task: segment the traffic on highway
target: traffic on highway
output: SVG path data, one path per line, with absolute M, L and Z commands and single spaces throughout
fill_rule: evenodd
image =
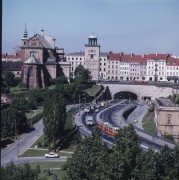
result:
M 94 110 L 86 112 L 84 111 L 81 116 L 81 121 L 84 127 L 83 131 L 80 132 L 84 134 L 84 136 L 89 135 L 90 135 L 92 130 L 96 127 L 97 127 L 101 130 L 102 134 L 102 141 L 104 142 L 111 147 L 120 128 L 122 128 L 130 124 L 123 116 L 123 113 L 121 113 L 118 117 L 118 123 L 116 123 L 116 120 L 113 115 L 117 112 L 124 112 L 125 109 L 130 109 L 130 107 L 134 109 L 134 112 L 137 105 L 134 101 L 125 100 L 123 99 L 124 100 L 119 100 L 114 102 L 108 103 L 104 103 L 107 105 L 101 106 L 99 108 L 99 104 L 97 105 L 98 107 L 97 107 L 99 111 L 95 113 L 96 104 L 93 104 L 94 108 L 93 107 Z M 154 139 L 154 136 L 137 127 L 133 124 L 136 131 L 139 136 L 140 136 L 141 140 L 141 148 L 145 151 L 151 148 L 155 151 L 160 151 L 161 148 L 166 144 L 168 145 L 171 150 L 175 147 L 175 145 L 171 143 L 161 140 L 160 137 Z M 89 125 L 87 121 L 88 117 L 90 117 L 90 118 L 93 123 Z M 137 121 L 133 123 L 137 123 L 139 121 Z

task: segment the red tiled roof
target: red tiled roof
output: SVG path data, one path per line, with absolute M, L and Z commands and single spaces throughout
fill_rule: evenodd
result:
M 108 57 L 109 60 L 120 60 L 122 62 L 131 62 L 146 63 L 148 59 L 149 61 L 150 59 L 155 60 L 167 60 L 168 64 L 170 64 L 178 66 L 178 63 L 179 59 L 178 59 L 174 57 L 173 58 L 171 54 L 163 54 L 155 53 L 155 54 L 153 53 L 145 55 L 147 54 L 140 55 L 130 54 L 113 53 L 110 53 Z
M 1 56 L 2 58 L 13 59 L 11 60 L 16 59 L 20 59 L 21 58 L 21 54 L 20 53 L 18 54 L 2 54 Z
M 110 53 L 108 57 L 109 60 L 120 60 L 122 56 L 120 53 Z

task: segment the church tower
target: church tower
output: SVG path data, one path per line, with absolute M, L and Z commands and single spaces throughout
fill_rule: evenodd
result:
M 28 35 L 26 27 L 26 22 L 25 24 L 25 28 L 23 36 L 21 40 L 22 40 L 22 46 L 26 45 L 28 39 Z
M 90 35 L 88 40 L 88 44 L 85 44 L 85 68 L 89 69 L 90 73 L 91 71 L 92 80 L 98 81 L 99 79 L 99 71 L 100 55 L 100 46 L 101 45 L 97 44 L 97 37 L 93 35 Z

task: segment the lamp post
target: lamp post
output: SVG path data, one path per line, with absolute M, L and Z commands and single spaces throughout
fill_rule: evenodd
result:
M 17 128 L 16 117 L 15 120 L 15 142 L 17 138 L 17 144 L 18 142 L 17 147 L 17 158 L 19 154 L 19 141 L 18 137 Z
M 79 95 L 79 117 L 80 115 L 80 93 Z

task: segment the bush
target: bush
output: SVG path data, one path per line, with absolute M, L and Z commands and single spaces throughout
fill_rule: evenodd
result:
M 42 146 L 41 142 L 38 142 L 37 146 L 39 147 L 37 148 L 41 148 Z

